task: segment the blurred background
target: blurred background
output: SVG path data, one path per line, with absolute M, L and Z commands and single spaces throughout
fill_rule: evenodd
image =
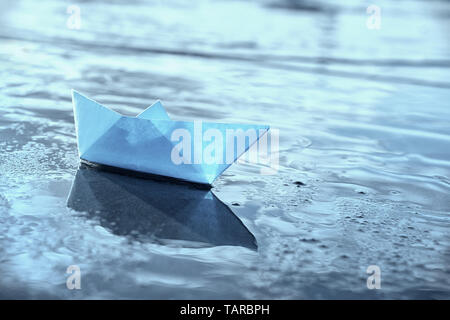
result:
M 379 298 L 450 298 L 450 107 L 450 1 L 391 1 L 260 0 L 238 1 L 205 0 L 131 1 L 2 1 L 0 10 L 0 298 L 258 298 L 262 299 Z M 257 250 L 239 245 L 218 246 L 194 243 L 188 239 L 173 241 L 132 237 L 141 231 L 116 234 L 100 220 L 109 209 L 107 197 L 88 217 L 67 207 L 67 200 L 79 166 L 70 93 L 72 88 L 124 114 L 135 115 L 159 98 L 174 119 L 267 124 L 280 130 L 280 167 L 276 175 L 262 176 L 257 164 L 235 164 L 215 182 L 212 192 L 240 219 L 257 242 Z M 80 266 L 82 290 L 67 290 L 67 266 Z M 366 285 L 368 265 L 380 266 L 382 288 L 370 291 Z M 112 202 L 126 196 L 118 192 L 110 195 Z

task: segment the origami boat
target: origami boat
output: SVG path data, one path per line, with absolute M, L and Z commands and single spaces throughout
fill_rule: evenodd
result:
M 160 177 L 167 177 L 208 186 L 225 170 L 264 135 L 269 130 L 269 126 L 263 125 L 217 123 L 196 121 L 192 122 L 171 120 L 159 100 L 135 117 L 122 115 L 72 90 L 72 97 L 74 112 L 74 116 L 80 159 L 90 163 L 142 173 Z

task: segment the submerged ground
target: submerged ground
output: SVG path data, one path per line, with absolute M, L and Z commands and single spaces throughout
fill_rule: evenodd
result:
M 449 1 L 377 1 L 382 13 L 380 29 L 367 28 L 367 1 L 350 1 L 343 4 L 332 1 L 161 1 L 150 5 L 143 1 L 100 1 L 72 3 L 64 1 L 2 1 L 0 10 L 0 298 L 433 298 L 450 298 L 450 50 Z M 184 224 L 170 224 L 170 233 L 150 229 L 156 224 L 165 227 L 164 210 L 144 216 L 150 200 L 124 187 L 127 182 L 106 180 L 107 190 L 96 177 L 80 178 L 70 92 L 73 88 L 125 114 L 136 114 L 159 98 L 174 119 L 264 123 L 280 130 L 280 166 L 276 175 L 261 175 L 259 165 L 234 164 L 214 185 L 212 215 L 225 221 L 217 233 L 204 236 L 209 245 L 199 245 L 191 230 L 200 229 L 202 219 L 189 222 L 193 229 L 181 231 Z M 67 266 L 78 265 L 81 270 L 81 290 L 67 290 Z M 369 290 L 366 285 L 368 265 L 381 267 L 381 290 Z M 83 214 L 67 206 L 72 184 L 82 191 L 78 205 L 90 213 Z M 182 208 L 175 193 L 173 199 L 148 188 L 152 200 Z M 79 8 L 81 25 L 69 18 Z M 226 218 L 234 216 L 221 203 L 225 203 L 243 223 Z M 237 245 L 215 246 L 226 238 Z M 174 233 L 185 241 L 168 241 Z M 227 229 L 241 232 L 230 238 Z M 109 218 L 118 214 L 123 224 Z M 96 193 L 88 188 L 113 191 Z M 149 229 L 155 236 L 145 237 Z

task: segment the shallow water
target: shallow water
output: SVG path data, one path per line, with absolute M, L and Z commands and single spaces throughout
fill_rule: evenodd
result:
M 382 10 L 380 30 L 369 30 L 366 26 L 368 2 L 299 1 L 169 1 L 150 3 L 144 1 L 80 2 L 81 30 L 67 28 L 69 1 L 1 1 L 0 20 L 0 298 L 420 298 L 450 298 L 450 101 L 450 3 L 445 1 L 377 1 Z M 144 195 L 136 203 L 139 214 L 148 210 L 150 217 L 140 227 L 132 211 L 114 207 L 127 222 L 123 226 L 112 219 L 107 195 L 86 190 L 86 183 L 75 179 L 79 167 L 70 93 L 73 88 L 124 114 L 136 114 L 159 98 L 173 118 L 225 122 L 258 122 L 280 130 L 280 166 L 276 175 L 260 175 L 260 165 L 234 164 L 215 183 L 209 200 L 218 205 L 209 214 L 220 221 L 239 218 L 216 228 L 224 232 L 233 223 L 241 232 L 230 237 L 211 234 L 201 239 L 192 236 L 203 222 L 190 221 L 190 232 L 164 218 L 174 213 L 164 204 L 157 217 Z M 68 197 L 80 183 L 84 192 L 77 197 L 93 204 L 84 213 L 68 208 Z M 66 289 L 67 266 L 78 265 L 81 270 L 81 290 Z M 368 265 L 378 265 L 381 270 L 381 290 L 369 290 L 366 285 Z M 112 193 L 110 207 L 120 198 L 133 203 L 134 191 L 126 190 Z M 128 184 L 121 176 L 108 191 Z M 170 226 L 162 231 L 154 228 L 153 217 L 157 226 Z M 159 193 L 155 199 L 165 201 Z

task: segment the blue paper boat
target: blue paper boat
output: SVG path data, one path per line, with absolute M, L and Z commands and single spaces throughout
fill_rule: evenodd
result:
M 135 117 L 124 116 L 72 90 L 72 97 L 79 155 L 82 160 L 92 163 L 158 176 L 167 177 L 210 186 L 214 180 L 268 131 L 269 127 L 264 125 L 232 124 L 205 122 L 196 121 L 192 122 L 171 120 L 159 100 Z

